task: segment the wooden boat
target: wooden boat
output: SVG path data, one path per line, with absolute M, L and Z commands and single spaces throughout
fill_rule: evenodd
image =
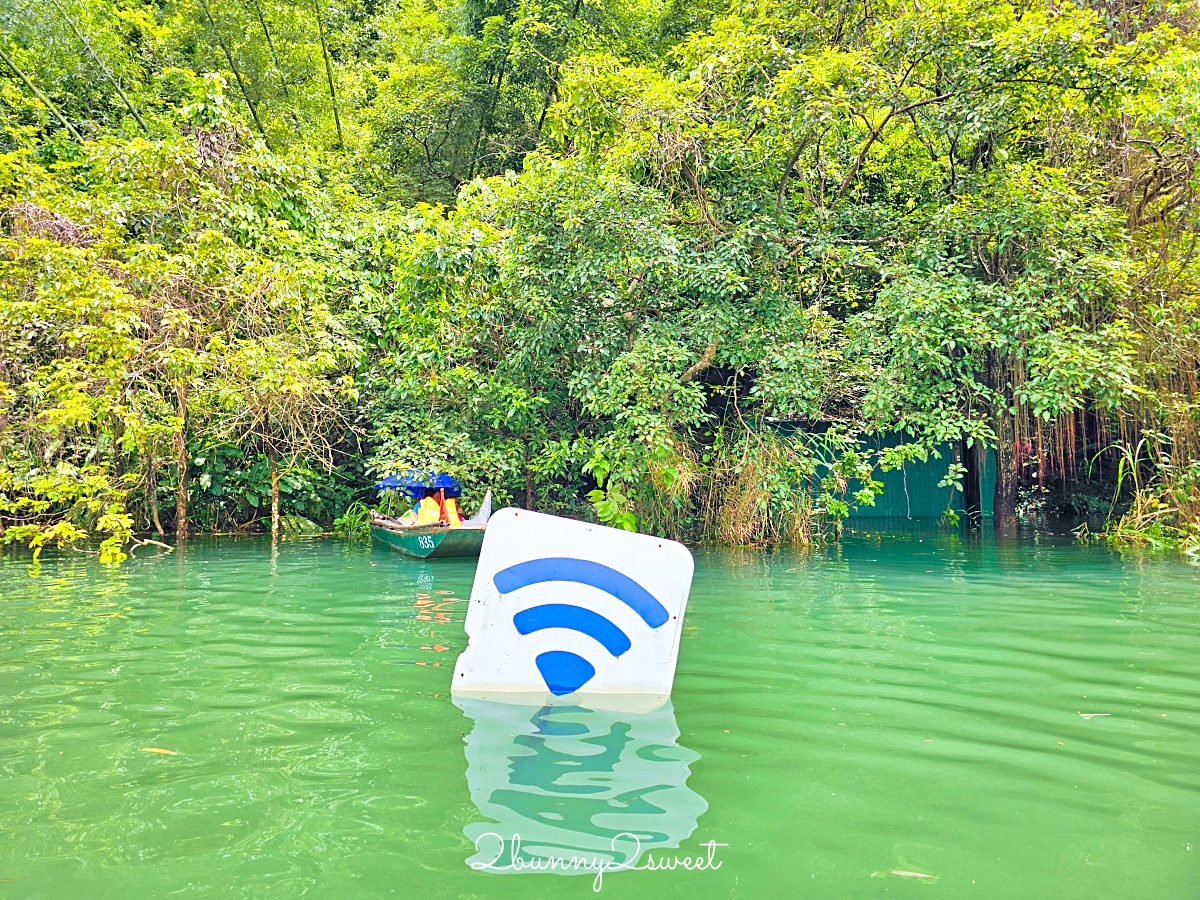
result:
M 412 526 L 407 527 L 394 525 L 380 517 L 373 517 L 371 527 L 373 538 L 380 543 L 411 557 L 421 559 L 461 557 L 478 557 L 483 542 L 486 525 L 466 525 L 450 527 L 444 525 Z
M 418 526 L 403 525 L 396 519 L 372 510 L 370 529 L 374 540 L 406 555 L 418 559 L 478 557 L 482 546 L 486 525 L 491 513 L 491 493 L 489 489 L 476 515 L 457 526 L 438 524 Z

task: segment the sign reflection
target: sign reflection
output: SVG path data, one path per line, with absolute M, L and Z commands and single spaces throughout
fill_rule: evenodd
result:
M 647 850 L 676 847 L 693 833 L 708 803 L 685 784 L 699 754 L 678 744 L 679 732 L 670 702 L 655 711 L 635 714 L 564 705 L 534 707 L 458 697 L 454 701 L 475 724 L 466 738 L 467 778 L 472 799 L 486 821 L 469 824 L 464 831 L 477 850 L 467 861 L 474 868 L 492 871 L 552 871 L 562 874 L 587 874 L 598 862 L 632 868 Z M 570 866 L 571 859 L 584 859 L 581 865 Z

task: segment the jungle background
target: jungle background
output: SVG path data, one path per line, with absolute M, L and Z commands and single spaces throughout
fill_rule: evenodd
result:
M 933 459 L 976 519 L 982 454 L 995 453 L 994 527 L 1011 530 L 1021 514 L 1086 516 L 1112 540 L 1196 549 L 1200 544 L 1200 426 L 1196 163 L 1200 148 L 1200 68 L 1194 4 L 1124 0 L 1080 6 L 1037 0 L 783 0 L 0 0 L 0 531 L 8 544 L 95 543 L 105 560 L 120 560 L 136 536 L 274 529 L 288 516 L 358 530 L 376 478 L 412 467 L 445 470 L 464 482 L 468 512 L 489 487 L 500 501 L 680 538 L 742 544 L 814 540 L 875 499 L 881 471 Z

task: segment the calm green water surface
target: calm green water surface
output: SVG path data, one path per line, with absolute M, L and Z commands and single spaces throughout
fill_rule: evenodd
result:
M 269 545 L 255 540 L 193 541 L 182 554 L 141 558 L 109 570 L 84 557 L 0 558 L 0 897 L 593 897 L 593 876 L 474 872 L 475 840 L 497 823 L 529 821 L 529 834 L 562 846 L 592 847 L 625 829 L 653 834 L 648 858 L 705 855 L 704 842 L 717 841 L 718 870 L 608 872 L 602 897 L 737 897 L 1200 898 L 1200 570 L 1167 559 L 1125 556 L 1041 538 L 1005 544 L 918 533 L 880 538 L 862 532 L 817 553 L 699 552 L 671 708 L 640 718 L 576 710 L 508 712 L 455 706 L 448 693 L 474 562 L 415 563 L 385 551 L 333 541 L 285 542 L 273 560 Z

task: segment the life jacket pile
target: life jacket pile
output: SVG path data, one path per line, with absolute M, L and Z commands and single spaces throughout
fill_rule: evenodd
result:
M 460 526 L 462 521 L 454 498 L 447 498 L 439 502 L 436 496 L 428 496 L 421 500 L 414 510 L 417 526 L 432 525 L 442 522 L 450 526 Z

